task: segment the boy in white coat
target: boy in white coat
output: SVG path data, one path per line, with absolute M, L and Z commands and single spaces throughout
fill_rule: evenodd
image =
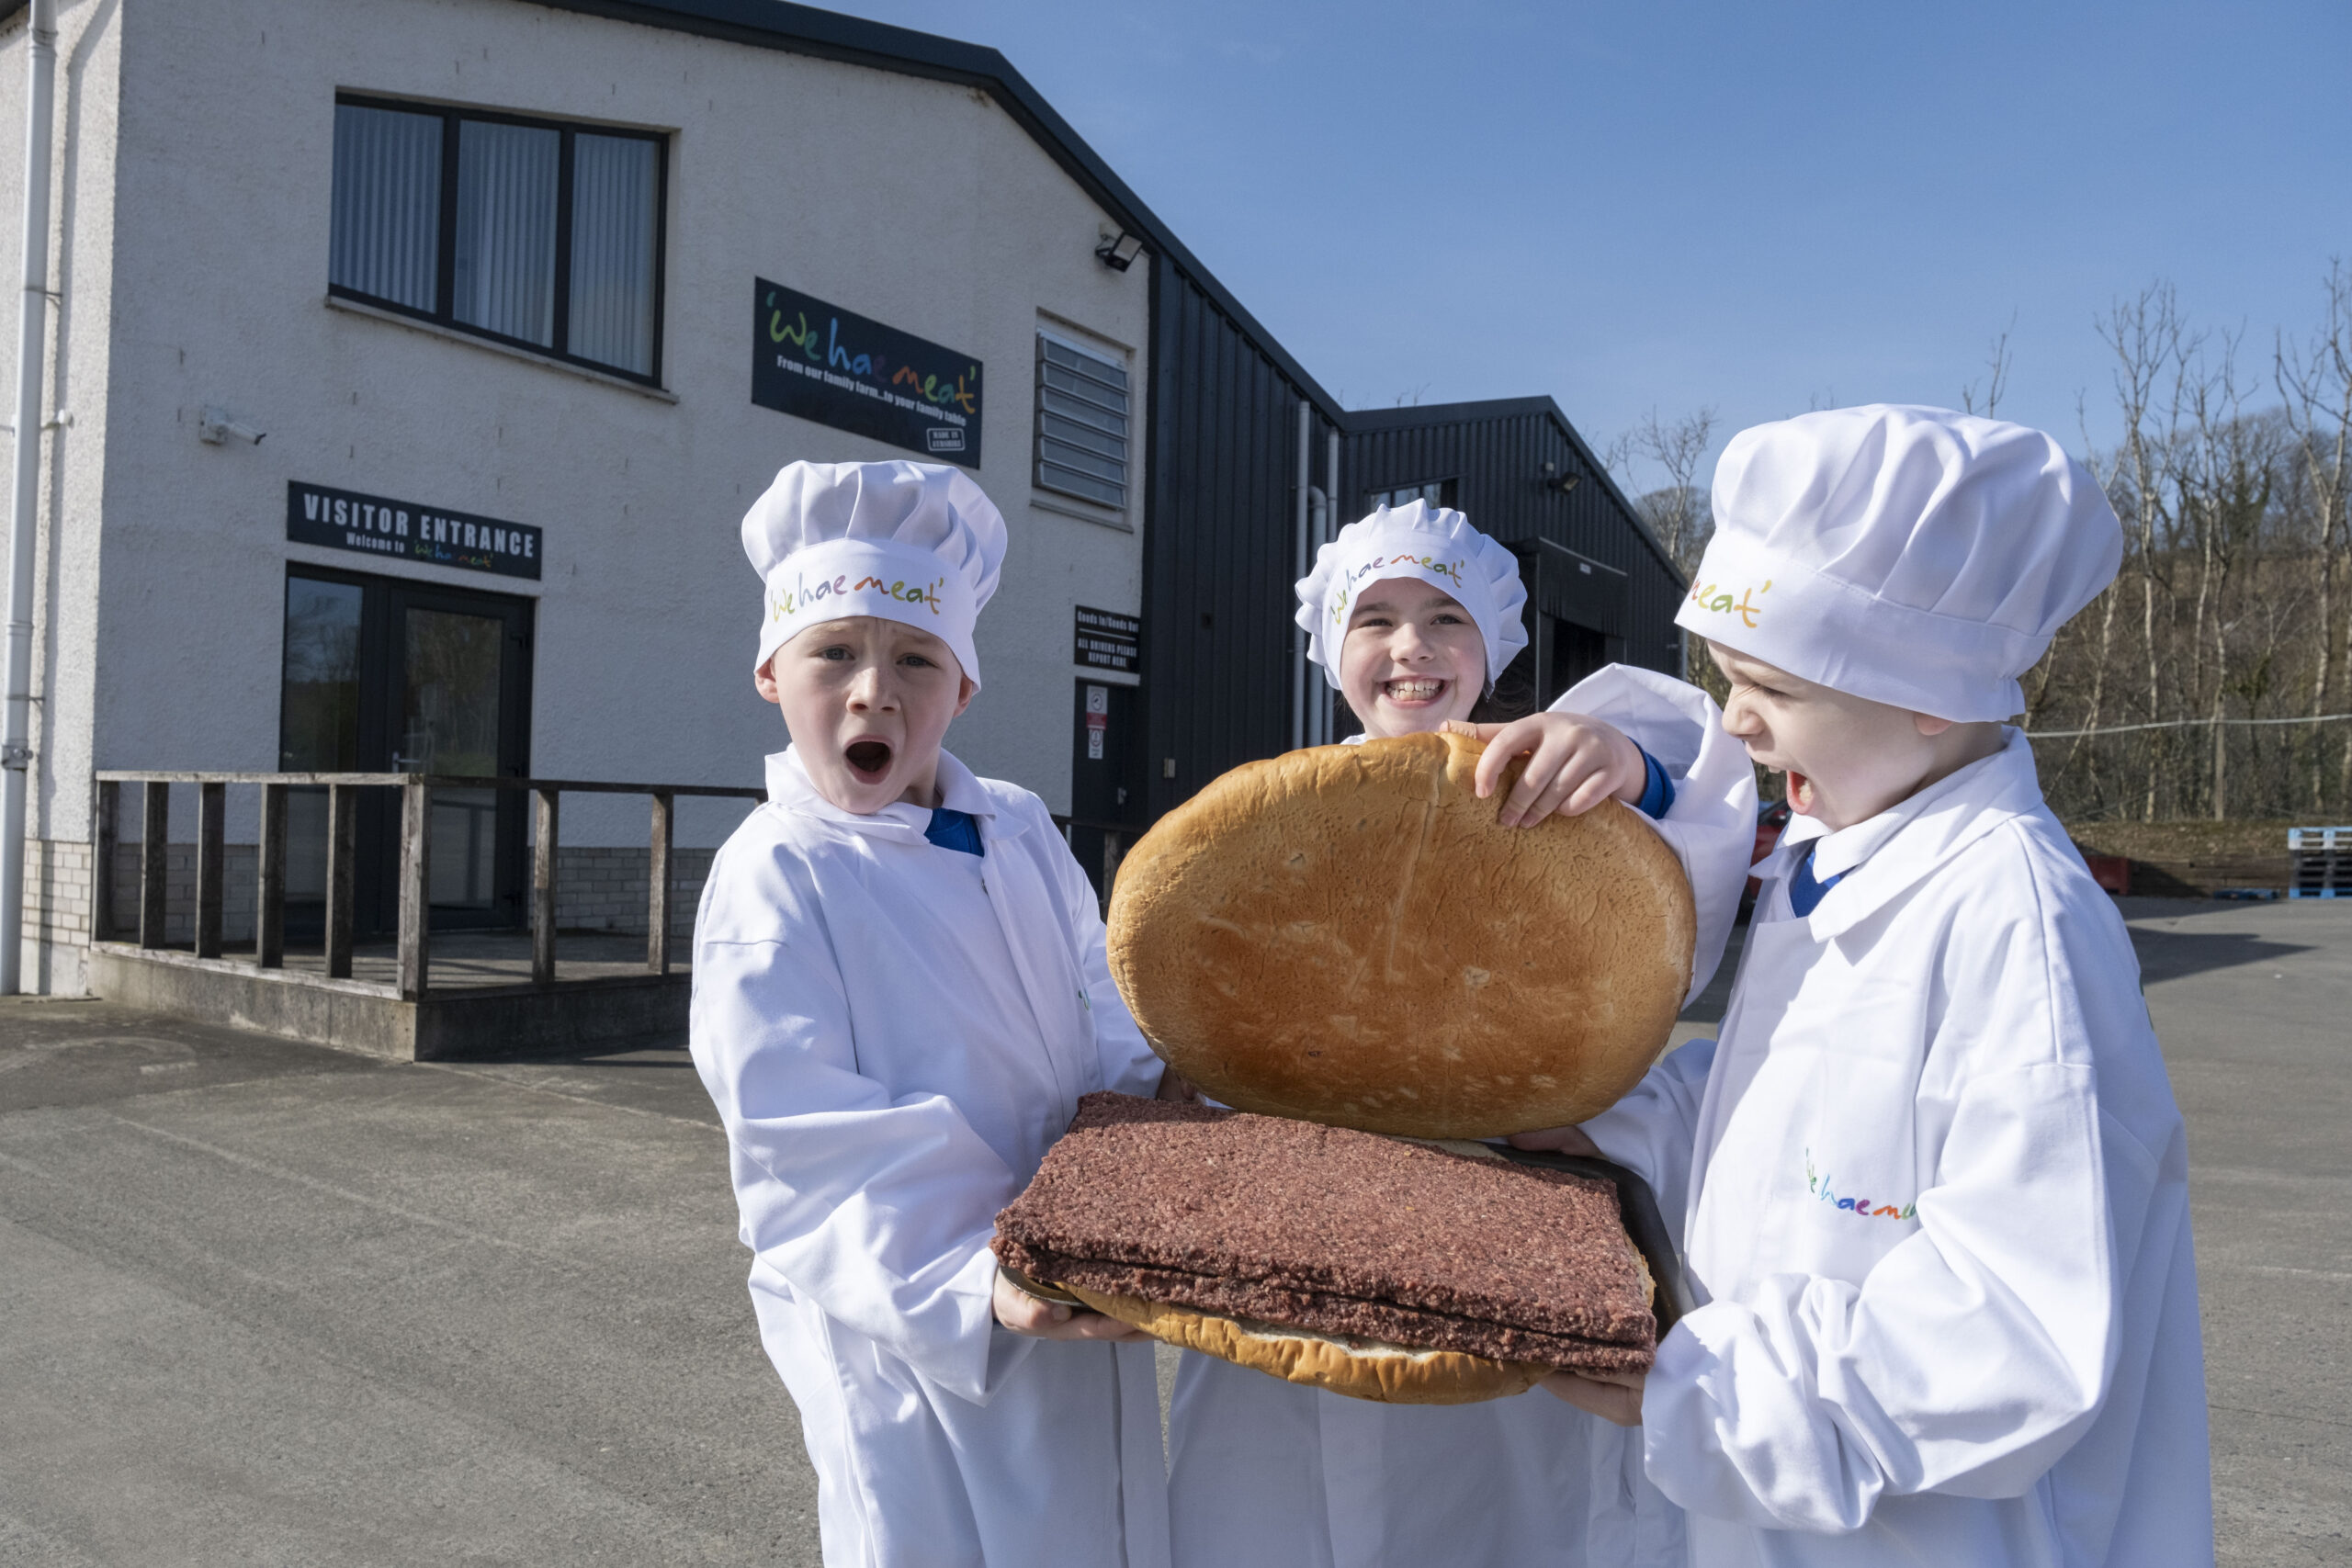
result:
M 1171 1528 L 1177 1568 L 1420 1568 L 1429 1563 L 1572 1563 L 1604 1568 L 1658 1562 L 1681 1550 L 1679 1512 L 1642 1478 L 1639 1446 L 1617 1430 L 1539 1394 L 1460 1406 L 1392 1406 L 1330 1394 L 1189 1352 L 1179 1374 L 1170 1426 Z M 1463 723 L 1527 639 L 1521 615 L 1526 596 L 1513 555 L 1455 511 L 1418 502 L 1350 524 L 1297 585 L 1298 619 L 1330 684 L 1342 692 L 1370 737 L 1423 733 Z M 1612 797 L 1640 811 L 1683 860 L 1696 894 L 1699 933 L 1694 990 L 1710 977 L 1727 935 L 1754 838 L 1753 770 L 1704 692 L 1651 671 L 1612 666 L 1578 683 L 1545 714 L 1478 729 L 1488 741 L 1478 788 L 1492 795 L 1507 761 L 1523 752 L 1530 761 L 1497 812 L 1504 826 L 1531 825 L 1557 811 L 1574 815 Z
M 824 1560 L 837 1568 L 1003 1564 L 1165 1568 L 1164 1473 L 1151 1347 L 1112 1320 L 1048 1306 L 1001 1281 L 989 1246 L 996 1212 L 1023 1189 L 1088 1091 L 1154 1094 L 1162 1073 L 1109 980 L 1095 896 L 1036 795 L 975 776 L 939 744 L 979 683 L 972 624 L 994 589 L 1006 541 L 1004 522 L 969 478 L 952 467 L 896 463 L 788 466 L 743 520 L 743 544 L 766 589 L 755 682 L 784 712 L 792 745 L 766 761 L 769 796 L 718 852 L 699 908 L 694 964 L 692 1054 L 725 1124 L 761 1337 L 797 1407 L 819 1488 Z
M 2117 570 L 2120 528 L 2092 478 L 2041 432 L 1934 409 L 1878 406 L 1820 412 L 1741 433 L 1727 446 L 1713 484 L 1717 529 L 1679 620 L 1703 637 L 1733 685 L 1724 721 L 1760 764 L 1786 772 L 1796 821 L 1772 856 L 1720 1040 L 1683 1047 L 1587 1132 L 1601 1151 L 1645 1171 L 1683 1213 L 1686 1263 L 1702 1303 L 1665 1339 L 1651 1372 L 1618 1386 L 1562 1374 L 1546 1384 L 1575 1404 L 1641 1426 L 1648 1475 L 1685 1509 L 1697 1565 L 1999 1564 L 2184 1568 L 2213 1561 L 2206 1415 L 2183 1130 L 2143 1004 L 2129 934 L 2041 797 L 2029 741 L 2003 722 L 2024 707 L 2018 678 Z

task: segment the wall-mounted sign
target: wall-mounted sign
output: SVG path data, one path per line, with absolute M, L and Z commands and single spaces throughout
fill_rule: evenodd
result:
M 1075 661 L 1079 666 L 1133 673 L 1139 670 L 1140 617 L 1104 611 L 1081 605 L 1075 608 Z
M 981 451 L 981 367 L 976 359 L 768 281 L 755 278 L 754 350 L 752 400 L 756 404 L 971 468 L 979 466 Z
M 287 538 L 291 541 L 367 554 L 536 580 L 540 579 L 542 531 L 535 526 L 294 481 L 288 484 Z

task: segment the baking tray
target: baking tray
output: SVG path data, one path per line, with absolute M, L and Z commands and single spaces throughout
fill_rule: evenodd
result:
M 1659 1340 L 1696 1304 L 1682 1271 L 1671 1232 L 1652 1190 L 1642 1178 L 1626 1168 L 1602 1158 L 1521 1149 L 1506 1145 L 1489 1144 L 1485 1146 L 1512 1162 L 1611 1182 L 1618 1192 L 1621 1216 L 1628 1235 L 1644 1258 L 1657 1290 L 1652 1305 Z

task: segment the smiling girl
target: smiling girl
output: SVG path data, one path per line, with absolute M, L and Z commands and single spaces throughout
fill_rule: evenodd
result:
M 1171 1536 L 1179 1568 L 1395 1568 L 1441 1562 L 1647 1562 L 1679 1553 L 1679 1513 L 1642 1477 L 1638 1443 L 1554 1399 L 1523 1397 L 1458 1406 L 1393 1406 L 1336 1396 L 1188 1351 L 1178 1378 L 1170 1427 Z M 1349 743 L 1454 728 L 1488 740 L 1476 777 L 1480 796 L 1493 796 L 1508 762 L 1524 755 L 1528 766 L 1497 806 L 1502 825 L 1530 828 L 1554 813 L 1576 816 L 1611 797 L 1641 810 L 1681 858 L 1697 893 L 1700 935 L 1694 992 L 1711 975 L 1724 942 L 1754 829 L 1753 773 L 1704 693 L 1659 673 L 1611 665 L 1566 693 L 1550 711 L 1492 724 L 1496 685 L 1527 641 L 1516 557 L 1454 511 L 1418 502 L 1349 525 L 1297 585 L 1299 624 L 1311 634 L 1310 653 L 1364 727 Z

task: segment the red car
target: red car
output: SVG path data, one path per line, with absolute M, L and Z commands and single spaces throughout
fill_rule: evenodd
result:
M 1767 801 L 1760 806 L 1751 863 L 1760 861 L 1776 847 L 1790 820 L 1791 808 L 1786 801 Z M 1751 875 L 1746 882 L 1743 902 L 1750 905 L 1760 890 L 1760 881 Z

